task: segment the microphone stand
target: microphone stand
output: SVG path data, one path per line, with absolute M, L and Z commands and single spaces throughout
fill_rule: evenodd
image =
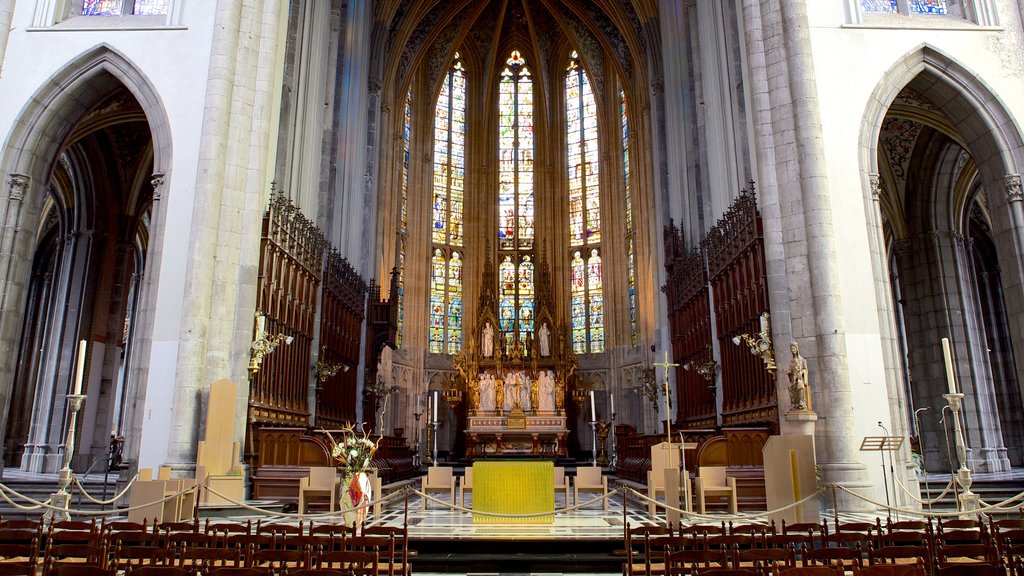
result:
M 892 485 L 894 509 L 893 511 L 897 521 L 899 521 L 898 510 L 898 494 L 895 481 L 893 457 L 891 448 L 889 448 L 888 439 L 890 436 L 889 432 L 880 420 L 877 425 L 884 430 L 887 440 L 886 445 L 889 456 L 889 470 L 890 482 Z M 885 481 L 884 474 L 884 454 L 882 458 L 883 474 L 883 481 Z M 888 492 L 888 484 L 886 485 L 887 503 L 889 503 Z

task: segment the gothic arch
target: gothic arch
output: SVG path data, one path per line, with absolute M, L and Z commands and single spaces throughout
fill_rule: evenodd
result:
M 145 117 L 134 116 L 134 121 L 145 121 L 149 143 L 142 152 L 142 164 L 152 164 L 153 199 L 159 198 L 161 184 L 171 165 L 171 136 L 169 122 L 157 90 L 138 66 L 108 44 L 102 43 L 82 53 L 54 73 L 30 98 L 18 115 L 7 138 L 0 165 L 9 192 L 0 197 L 0 213 L 4 213 L 0 274 L 8 280 L 8 287 L 0 303 L 0 348 L 4 354 L 0 369 L 0 435 L 5 435 L 14 385 L 16 362 L 25 317 L 23 313 L 29 296 L 33 257 L 39 241 L 40 220 L 50 192 L 50 181 L 58 171 L 59 159 L 73 142 L 85 118 L 110 95 L 126 91 Z M 138 286 L 140 313 L 137 318 L 140 357 L 147 352 L 148 291 Z M 149 248 L 149 260 L 159 261 L 152 248 L 160 244 L 161 236 L 154 237 L 162 228 L 163 212 L 153 205 L 150 228 L 143 241 Z M 68 350 L 63 355 L 61 370 L 67 370 L 73 363 L 74 351 Z M 132 377 L 140 385 L 137 394 L 144 396 L 145 369 Z M 123 249 L 113 247 L 124 238 L 111 239 L 105 250 L 106 257 Z M 129 201 L 137 208 L 150 202 L 133 196 Z M 83 223 L 81 216 L 74 216 L 70 223 L 74 230 Z M 148 264 L 149 281 L 158 274 L 154 264 Z M 132 184 L 138 186 L 142 183 L 137 176 Z M 124 258 L 139 262 L 125 252 Z
M 908 431 L 913 409 L 928 407 L 940 411 L 945 384 L 939 340 L 948 337 L 953 345 L 959 391 L 966 393 L 964 415 L 976 468 L 997 471 L 1009 466 L 1003 430 L 1020 424 L 1000 421 L 994 399 L 1008 397 L 1005 391 L 995 390 L 986 346 L 987 326 L 1008 326 L 1018 357 L 1024 348 L 1018 314 L 1005 322 L 987 323 L 973 267 L 968 215 L 978 198 L 987 199 L 992 245 L 999 258 L 1002 290 L 995 291 L 1007 300 L 994 306 L 1002 311 L 1018 310 L 1023 276 L 1021 272 L 1022 238 L 1019 174 L 1022 163 L 1022 139 L 1020 130 L 995 93 L 962 65 L 929 45 L 921 45 L 894 64 L 879 82 L 866 107 L 859 148 L 873 255 L 875 282 L 879 289 L 880 314 L 890 396 L 900 405 L 891 407 L 894 421 L 902 422 Z M 892 177 L 891 150 L 882 147 L 887 133 L 884 122 L 907 118 L 920 130 L 909 143 L 900 181 Z M 934 441 L 942 431 L 929 419 L 921 419 L 926 452 L 938 457 L 944 449 Z M 905 100 L 920 98 L 923 110 L 905 106 Z M 886 235 L 891 241 L 892 254 L 886 254 Z M 1011 381 L 1021 382 L 1020 367 Z

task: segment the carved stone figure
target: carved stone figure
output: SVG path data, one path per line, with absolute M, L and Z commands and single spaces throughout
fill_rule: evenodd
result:
M 492 357 L 493 353 L 494 335 L 494 329 L 491 323 L 488 321 L 485 325 L 482 332 L 482 355 L 487 358 Z
M 555 384 L 553 372 L 549 370 L 545 370 L 539 374 L 538 378 L 539 390 L 539 411 L 553 411 L 555 408 Z
M 479 409 L 482 411 L 494 410 L 495 406 L 495 382 L 493 374 L 481 374 L 479 381 L 479 388 L 480 400 Z
M 808 404 L 809 393 L 808 382 L 808 372 L 806 359 L 800 353 L 798 343 L 794 342 L 790 346 L 792 357 L 790 364 L 785 370 L 790 382 L 789 388 L 791 399 L 791 405 L 793 410 L 808 410 Z
M 550 356 L 550 330 L 546 322 L 542 323 L 538 331 L 540 354 L 541 357 L 546 357 Z

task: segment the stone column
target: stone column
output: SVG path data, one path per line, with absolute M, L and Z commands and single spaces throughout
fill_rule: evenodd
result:
M 817 423 L 816 452 L 826 482 L 837 482 L 856 492 L 872 491 L 866 468 L 859 457 L 851 395 L 831 210 L 815 78 L 805 5 L 797 0 L 783 0 L 778 4 L 746 0 L 743 11 L 755 80 L 753 113 L 758 132 L 759 164 L 776 166 L 762 173 L 761 201 L 766 223 L 777 215 L 781 230 L 773 230 L 773 239 L 765 228 L 770 297 L 777 342 L 786 342 L 786 319 L 793 340 L 804 343 L 812 380 L 813 404 L 821 419 Z M 836 492 L 840 510 L 867 510 L 873 507 L 859 498 Z M 774 240 L 782 242 L 778 247 L 768 244 Z

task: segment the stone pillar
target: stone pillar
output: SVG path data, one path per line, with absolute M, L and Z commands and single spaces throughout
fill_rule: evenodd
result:
M 744 20 L 753 76 L 753 110 L 761 166 L 774 166 L 762 172 L 761 202 L 766 223 L 778 215 L 780 229 L 765 230 L 770 297 L 777 342 L 787 342 L 786 318 L 792 339 L 803 343 L 813 379 L 814 405 L 818 413 L 816 449 L 825 482 L 837 482 L 856 492 L 874 491 L 858 452 L 848 370 L 835 244 L 814 71 L 805 5 L 797 0 L 782 0 L 779 4 L 744 1 Z M 837 492 L 840 510 L 868 510 L 873 506 L 858 498 Z

